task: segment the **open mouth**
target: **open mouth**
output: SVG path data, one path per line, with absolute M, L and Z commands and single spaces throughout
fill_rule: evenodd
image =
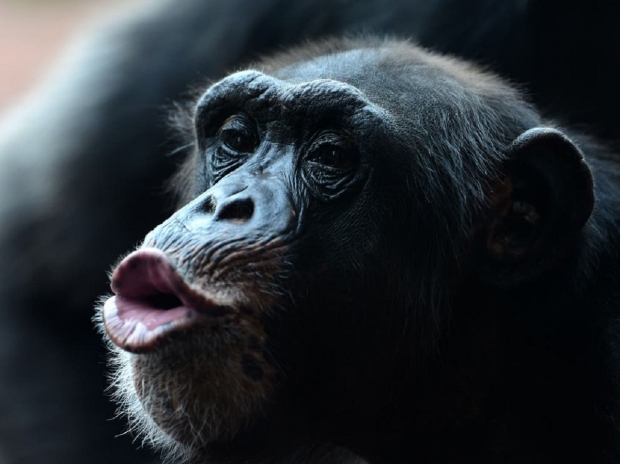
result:
M 103 320 L 106 332 L 113 343 L 124 350 L 135 353 L 143 353 L 156 350 L 174 334 L 202 324 L 215 317 L 220 317 L 231 313 L 233 309 L 218 304 L 206 294 L 192 289 L 183 279 L 163 252 L 153 248 L 146 248 L 137 251 L 126 257 L 113 272 L 111 288 L 115 295 L 105 302 L 103 310 Z

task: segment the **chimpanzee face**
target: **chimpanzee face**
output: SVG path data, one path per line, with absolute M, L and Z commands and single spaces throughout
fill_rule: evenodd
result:
M 481 79 L 468 67 L 430 55 L 410 45 L 397 43 L 376 48 L 347 50 L 273 68 L 235 73 L 210 87 L 194 107 L 194 154 L 182 170 L 185 205 L 146 237 L 142 246 L 120 263 L 112 275 L 113 296 L 103 306 L 103 325 L 118 355 L 120 399 L 150 438 L 172 448 L 179 444 L 190 453 L 252 432 L 260 422 L 287 424 L 279 405 L 283 397 L 297 411 L 329 404 L 344 404 L 360 390 L 347 388 L 348 382 L 325 381 L 346 375 L 367 392 L 386 392 L 385 376 L 402 368 L 395 359 L 404 346 L 412 352 L 434 334 L 471 265 L 487 280 L 496 268 L 500 284 L 521 279 L 520 265 L 532 267 L 530 250 L 548 246 L 547 222 L 538 218 L 549 216 L 549 190 L 537 160 L 529 161 L 533 145 L 566 152 L 578 162 L 580 153 L 557 132 L 530 132 L 511 145 L 532 123 L 527 109 L 512 110 L 509 104 L 516 94 L 491 78 Z M 523 154 L 525 168 L 503 169 L 510 147 Z M 505 115 L 484 102 L 506 99 Z M 307 385 L 317 386 L 303 401 L 297 396 Z M 585 213 L 568 221 L 583 223 Z M 514 122 L 519 111 L 526 121 Z M 513 126 L 497 126 L 511 120 Z

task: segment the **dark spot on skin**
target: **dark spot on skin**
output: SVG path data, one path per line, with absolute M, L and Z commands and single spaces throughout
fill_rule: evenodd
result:
M 224 306 L 209 306 L 204 309 L 205 313 L 212 317 L 221 317 L 227 315 L 229 312 L 228 308 Z
M 117 290 L 121 288 L 122 286 L 120 281 L 116 279 L 115 279 L 113 280 L 112 281 L 112 287 L 117 289 Z
M 242 369 L 245 375 L 254 381 L 260 381 L 263 377 L 263 370 L 261 366 L 259 361 L 254 357 L 246 354 L 242 357 L 241 362 Z

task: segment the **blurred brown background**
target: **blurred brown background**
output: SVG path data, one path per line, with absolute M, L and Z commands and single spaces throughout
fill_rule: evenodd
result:
M 89 21 L 95 21 L 114 7 L 129 4 L 130 0 L 0 0 L 0 112 L 19 101 L 21 97 L 37 83 L 61 55 L 68 41 L 88 25 Z

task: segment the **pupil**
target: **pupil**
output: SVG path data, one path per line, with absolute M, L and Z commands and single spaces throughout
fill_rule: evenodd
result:
M 244 152 L 248 152 L 253 150 L 254 146 L 252 138 L 242 133 L 232 130 L 228 130 L 230 131 L 225 131 L 223 139 L 224 143 L 234 150 Z
M 319 161 L 324 164 L 337 168 L 344 168 L 349 167 L 350 161 L 340 148 L 331 146 L 333 147 L 327 147 L 322 150 L 322 153 L 319 157 Z
M 243 138 L 239 135 L 237 135 L 234 139 L 234 145 L 240 148 L 243 144 Z

